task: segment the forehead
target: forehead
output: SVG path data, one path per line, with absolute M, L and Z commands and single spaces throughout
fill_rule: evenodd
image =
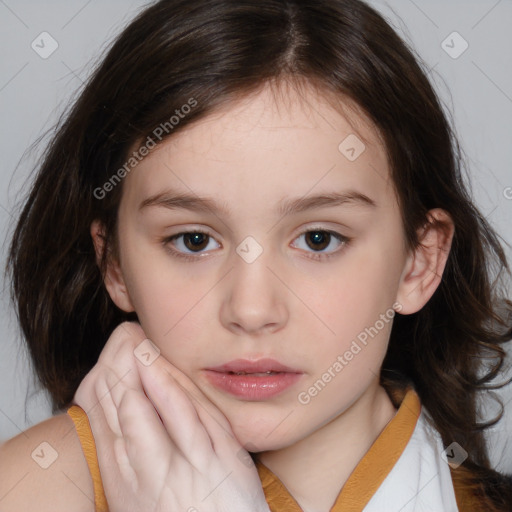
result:
M 378 131 L 361 111 L 351 101 L 338 99 L 338 104 L 333 105 L 333 98 L 322 95 L 315 89 L 306 87 L 298 91 L 292 87 L 276 88 L 267 85 L 257 92 L 222 107 L 212 114 L 191 124 L 162 142 L 127 175 L 123 188 L 123 201 L 133 203 L 163 191 L 167 188 L 193 194 L 215 197 L 235 210 L 251 203 L 266 204 L 275 203 L 287 196 L 300 196 L 332 190 L 356 189 L 377 198 L 391 195 L 385 149 Z

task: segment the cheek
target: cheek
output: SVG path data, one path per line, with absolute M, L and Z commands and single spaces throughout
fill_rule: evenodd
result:
M 317 317 L 319 333 L 323 332 L 322 337 L 329 338 L 329 333 L 334 337 L 345 339 L 356 336 L 358 332 L 373 324 L 390 309 L 395 301 L 400 272 L 397 264 L 398 258 L 396 254 L 386 254 L 386 248 L 381 246 L 377 250 L 365 244 L 355 250 L 330 268 L 328 276 L 321 276 L 316 282 L 303 283 L 298 290 L 297 295 L 307 298 L 306 302 L 312 318 Z
M 175 354 L 193 351 L 194 341 L 200 339 L 200 323 L 197 316 L 203 314 L 200 302 L 205 292 L 200 282 L 195 283 L 185 277 L 178 266 L 170 264 L 164 251 L 153 248 L 148 249 L 141 246 L 130 246 L 128 236 L 125 242 L 125 250 L 122 267 L 125 283 L 133 305 L 145 334 L 159 347 L 165 357 L 174 364 L 177 359 Z
M 201 332 L 204 338 L 204 326 L 201 330 L 201 318 L 206 314 L 203 310 L 200 301 L 203 293 L 186 292 L 187 287 L 181 288 L 181 284 L 171 288 L 161 277 L 155 280 L 147 279 L 137 287 L 137 298 L 135 307 L 142 327 L 147 336 L 160 348 L 164 357 L 174 364 L 181 361 L 180 366 L 187 360 L 192 358 L 197 349 L 196 345 L 201 338 Z
M 382 239 L 376 243 L 375 238 L 371 247 L 369 243 L 360 244 L 356 250 L 347 253 L 329 279 L 321 279 L 322 286 L 303 285 L 300 291 L 301 296 L 306 297 L 311 319 L 309 332 L 311 337 L 316 331 L 315 342 L 315 379 L 320 378 L 329 367 L 336 377 L 328 387 L 335 389 L 338 385 L 352 387 L 354 392 L 365 382 L 372 379 L 378 373 L 385 355 L 395 312 L 392 307 L 395 301 L 398 279 L 400 272 L 400 259 L 391 243 L 387 244 Z M 328 391 L 323 397 L 331 396 Z M 329 374 L 324 377 L 329 380 Z

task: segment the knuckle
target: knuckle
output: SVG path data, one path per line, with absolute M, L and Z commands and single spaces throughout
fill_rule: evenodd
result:
M 113 330 L 106 343 L 100 355 L 99 360 L 102 363 L 124 357 L 125 353 L 132 351 L 135 347 L 145 336 L 143 330 L 137 323 L 125 321 L 120 324 Z

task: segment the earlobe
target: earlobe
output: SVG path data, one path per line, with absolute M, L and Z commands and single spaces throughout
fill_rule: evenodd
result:
M 106 271 L 104 277 L 104 284 L 113 302 L 122 310 L 128 313 L 135 311 L 128 293 L 119 263 L 108 256 Z M 105 241 L 104 228 L 100 221 L 95 220 L 91 224 L 90 232 L 94 245 L 96 256 L 96 263 L 101 269 L 100 265 L 105 245 Z
M 420 310 L 432 296 L 439 285 L 448 259 L 454 232 L 453 222 L 448 213 L 441 209 L 433 209 L 428 212 L 429 223 L 422 227 L 419 234 L 420 244 L 408 257 L 401 277 L 396 300 L 402 305 L 401 314 L 411 314 Z

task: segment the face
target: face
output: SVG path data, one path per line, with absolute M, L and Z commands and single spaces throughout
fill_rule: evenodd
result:
M 349 121 L 309 89 L 306 102 L 290 89 L 285 105 L 266 86 L 260 92 L 186 128 L 147 155 L 125 179 L 119 213 L 120 284 L 108 288 L 117 304 L 127 311 L 133 307 L 147 336 L 160 348 L 162 355 L 187 375 L 226 416 L 239 440 L 264 450 L 277 449 L 301 440 L 347 409 L 368 387 L 377 385 L 380 368 L 385 355 L 401 281 L 407 256 L 399 209 L 391 183 L 385 151 L 376 131 L 353 111 Z M 239 359 L 256 360 L 269 357 L 299 373 L 277 395 L 239 396 L 213 384 L 205 370 Z M 117 286 L 126 287 L 127 300 L 111 290 Z M 176 199 L 182 195 L 191 195 L 194 201 Z

